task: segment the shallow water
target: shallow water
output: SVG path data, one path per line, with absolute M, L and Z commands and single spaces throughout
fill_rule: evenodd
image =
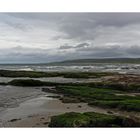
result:
M 42 92 L 42 91 L 41 87 L 29 87 L 23 88 L 25 87 L 8 86 L 0 86 L 0 107 L 1 109 L 9 107 L 14 107 L 18 105 L 20 103 L 26 100 L 36 97 L 40 95 L 44 95 L 46 93 Z

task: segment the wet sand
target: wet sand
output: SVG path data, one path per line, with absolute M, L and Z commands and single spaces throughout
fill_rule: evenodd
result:
M 5 110 L 0 112 L 0 126 L 3 127 L 32 127 L 37 126 L 41 127 L 44 126 L 45 121 L 50 121 L 50 117 L 56 115 L 61 114 L 67 112 L 88 112 L 93 111 L 98 112 L 105 113 L 107 112 L 103 109 L 95 108 L 89 106 L 85 103 L 63 103 L 59 100 L 57 99 L 51 98 L 44 96 L 42 96 L 40 97 L 28 100 L 22 103 L 17 107 L 13 108 L 9 108 Z M 40 119 L 43 117 L 45 119 Z M 47 126 L 46 123 L 45 126 Z
M 48 123 L 50 122 L 51 118 L 51 116 L 57 115 L 68 112 L 96 112 L 100 113 L 109 114 L 112 112 L 111 114 L 117 115 L 127 116 L 128 117 L 132 116 L 133 118 L 133 112 L 130 113 L 126 112 L 118 111 L 116 110 L 104 109 L 97 107 L 91 107 L 89 106 L 85 103 L 63 103 L 59 100 L 54 98 L 46 97 L 45 95 L 32 99 L 28 100 L 22 103 L 17 107 L 13 108 L 8 108 L 5 110 L 0 112 L 0 127 L 48 127 Z M 138 113 L 134 115 L 140 118 L 140 113 Z

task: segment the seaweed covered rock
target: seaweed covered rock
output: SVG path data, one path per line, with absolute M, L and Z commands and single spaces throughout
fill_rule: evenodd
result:
M 132 119 L 118 116 L 102 114 L 93 112 L 81 113 L 69 112 L 71 113 L 66 113 L 61 115 L 55 116 L 54 115 L 51 119 L 51 122 L 49 123 L 49 127 L 139 127 L 140 125 L 140 123 L 133 120 Z
M 16 79 L 11 81 L 8 83 L 8 84 L 16 86 L 43 86 L 44 84 L 44 82 L 38 80 L 28 79 Z

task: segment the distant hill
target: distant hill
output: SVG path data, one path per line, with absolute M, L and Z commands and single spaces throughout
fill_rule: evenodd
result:
M 57 62 L 49 63 L 49 65 L 88 65 L 98 63 L 131 63 L 140 64 L 140 58 L 105 58 L 103 59 L 83 59 L 69 60 L 64 61 L 60 62 Z

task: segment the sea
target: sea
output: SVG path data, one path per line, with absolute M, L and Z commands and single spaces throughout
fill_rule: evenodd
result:
M 35 71 L 52 72 L 84 72 L 113 72 L 133 74 L 140 74 L 140 64 L 114 64 L 108 63 L 110 64 L 104 63 L 97 64 L 85 65 L 54 65 L 40 64 L 0 64 L 0 70 L 15 70 L 20 71 L 18 70 L 29 71 Z

